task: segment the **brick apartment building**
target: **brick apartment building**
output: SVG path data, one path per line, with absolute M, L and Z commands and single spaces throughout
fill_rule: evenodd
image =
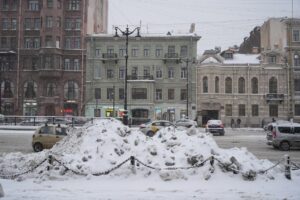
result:
M 1 87 L 0 98 L 0 113 L 7 115 L 80 115 L 84 112 L 85 62 L 86 64 L 85 38 L 86 34 L 93 33 L 107 33 L 108 0 L 102 0 L 0 0 L 0 79 Z

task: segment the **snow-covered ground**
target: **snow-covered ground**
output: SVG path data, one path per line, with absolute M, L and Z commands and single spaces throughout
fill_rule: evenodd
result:
M 285 179 L 283 167 L 279 165 L 265 173 L 258 173 L 273 166 L 273 162 L 258 159 L 250 152 L 243 148 L 220 149 L 211 135 L 202 132 L 195 128 L 185 129 L 166 128 L 160 131 L 152 138 L 147 137 L 136 129 L 131 129 L 122 125 L 119 121 L 112 119 L 103 119 L 75 130 L 70 130 L 70 134 L 50 150 L 31 154 L 13 153 L 3 154 L 0 158 L 0 175 L 7 175 L 17 174 L 33 168 L 51 154 L 66 167 L 70 169 L 69 171 L 57 162 L 54 162 L 49 171 L 46 169 L 49 163 L 45 162 L 31 172 L 19 176 L 12 180 L 8 179 L 0 179 L 1 184 L 5 193 L 5 199 L 23 199 L 27 200 L 42 199 L 108 199 L 225 199 L 299 199 L 300 193 L 298 187 L 300 183 L 300 171 L 292 171 L 292 180 Z M 140 163 L 134 167 L 130 164 L 130 156 L 136 157 L 135 164 Z M 210 160 L 204 161 L 212 156 L 216 159 L 212 166 Z M 108 170 L 112 170 L 108 175 L 101 175 Z M 125 160 L 126 162 L 121 167 L 117 166 Z M 229 171 L 223 166 L 228 164 Z M 76 172 L 83 175 L 75 175 L 72 171 Z M 238 172 L 233 174 L 232 170 Z

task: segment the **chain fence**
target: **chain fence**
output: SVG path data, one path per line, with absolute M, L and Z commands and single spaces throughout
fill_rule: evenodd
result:
M 284 163 L 285 168 L 284 172 L 287 179 L 291 179 L 291 170 L 300 170 L 300 165 L 294 162 L 290 162 L 290 157 L 286 155 L 285 158 L 280 159 L 279 161 L 272 166 L 266 169 L 257 171 L 253 170 L 249 170 L 244 173 L 241 169 L 241 164 L 237 161 L 235 157 L 231 157 L 229 162 L 225 162 L 214 156 L 211 156 L 202 161 L 191 166 L 183 167 L 167 167 L 163 168 L 159 167 L 155 167 L 145 163 L 133 156 L 131 156 L 115 166 L 107 170 L 101 172 L 91 173 L 87 173 L 73 169 L 63 162 L 55 157 L 51 155 L 44 159 L 36 165 L 25 171 L 20 173 L 7 175 L 8 174 L 0 174 L 0 178 L 5 179 L 14 179 L 18 177 L 32 172 L 43 164 L 48 161 L 47 167 L 46 168 L 48 172 L 54 164 L 55 161 L 61 166 L 65 168 L 65 171 L 69 171 L 77 175 L 84 176 L 90 175 L 97 176 L 107 175 L 123 166 L 125 164 L 130 161 L 130 165 L 134 167 L 137 166 L 143 166 L 152 170 L 162 171 L 165 170 L 186 170 L 198 168 L 203 167 L 205 163 L 209 161 L 210 168 L 210 172 L 213 173 L 214 171 L 214 167 L 215 161 L 217 162 L 219 167 L 224 171 L 231 172 L 235 174 L 241 174 L 245 179 L 249 180 L 253 180 L 257 174 L 264 174 L 281 164 Z

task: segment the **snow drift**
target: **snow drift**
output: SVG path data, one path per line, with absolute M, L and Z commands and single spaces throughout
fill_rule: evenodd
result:
M 153 176 L 158 176 L 165 181 L 176 179 L 187 179 L 192 176 L 199 176 L 200 178 L 209 179 L 212 173 L 215 175 L 226 173 L 230 177 L 234 173 L 228 173 L 226 166 L 243 174 L 251 175 L 252 180 L 256 177 L 256 172 L 270 168 L 274 164 L 267 160 L 259 160 L 245 148 L 220 149 L 210 134 L 199 132 L 199 130 L 193 127 L 189 129 L 169 127 L 161 130 L 156 133 L 154 137 L 148 137 L 136 129 L 132 129 L 124 125 L 117 120 L 109 118 L 103 119 L 95 120 L 78 129 L 71 129 L 68 136 L 59 142 L 50 150 L 44 150 L 43 152 L 30 154 L 14 153 L 5 154 L 0 159 L 0 174 L 18 174 L 34 167 L 51 155 L 59 161 L 50 166 L 50 170 L 46 170 L 48 163 L 44 162 L 32 172 L 26 173 L 19 179 L 28 178 L 47 178 L 70 177 L 75 176 L 74 173 L 88 175 L 103 174 L 109 170 L 109 176 L 121 176 L 125 177 L 134 176 L 146 177 Z M 129 160 L 132 155 L 137 159 L 134 168 L 128 162 L 118 168 L 118 165 L 124 161 Z M 266 177 L 273 177 L 274 174 L 279 171 L 279 168 L 273 168 Z M 212 156 L 216 159 L 213 166 L 209 163 L 204 161 Z

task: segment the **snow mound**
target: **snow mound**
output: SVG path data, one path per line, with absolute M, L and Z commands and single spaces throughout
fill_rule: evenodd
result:
M 49 155 L 52 155 L 58 162 L 54 161 L 49 170 L 46 170 L 48 163 L 44 162 L 36 170 L 31 173 L 26 173 L 21 177 L 28 178 L 32 177 L 39 178 L 51 175 L 51 177 L 60 177 L 63 175 L 68 175 L 72 177 L 74 173 L 88 175 L 95 175 L 124 176 L 122 177 L 137 176 L 146 177 L 155 175 L 166 181 L 176 179 L 187 179 L 192 176 L 199 175 L 205 179 L 209 179 L 213 174 L 220 174 L 224 172 L 228 172 L 226 165 L 237 171 L 254 179 L 257 175 L 256 172 L 267 169 L 273 165 L 270 161 L 257 159 L 252 153 L 248 152 L 246 148 L 220 149 L 210 134 L 199 132 L 199 130 L 193 127 L 188 129 L 169 127 L 163 129 L 159 131 L 152 137 L 145 136 L 143 133 L 136 129 L 132 129 L 124 125 L 118 120 L 109 118 L 103 119 L 95 120 L 78 129 L 71 129 L 69 135 L 59 142 L 50 150 L 45 150 L 39 153 L 29 154 L 14 153 L 4 155 L 0 160 L 0 174 L 15 174 L 35 166 Z M 130 163 L 130 156 L 136 158 L 134 168 Z M 275 168 L 270 171 L 269 176 L 278 172 L 279 168 Z M 214 163 L 209 159 L 212 155 L 215 158 Z M 123 161 L 128 162 L 121 166 Z M 232 177 L 232 172 L 227 174 Z

